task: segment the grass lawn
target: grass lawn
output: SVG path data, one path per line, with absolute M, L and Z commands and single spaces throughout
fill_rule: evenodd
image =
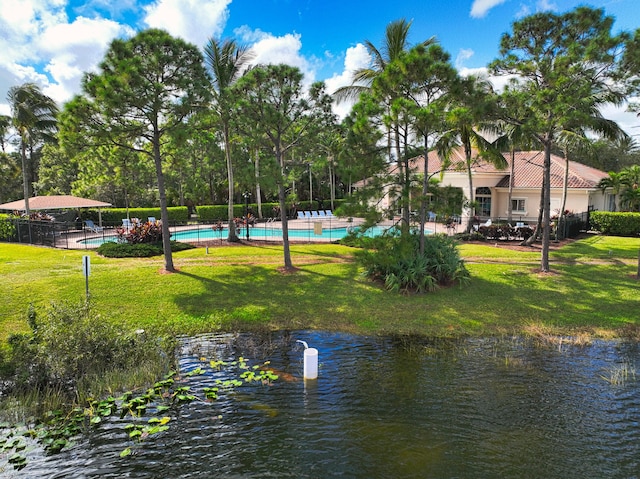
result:
M 470 285 L 440 289 L 434 293 L 407 296 L 389 292 L 363 278 L 352 259 L 353 249 L 335 244 L 292 245 L 293 264 L 300 270 L 294 274 L 282 274 L 277 270 L 282 264 L 282 247 L 278 245 L 236 246 L 194 249 L 174 254 L 174 261 L 179 273 L 161 275 L 162 257 L 146 259 L 104 259 L 91 251 L 73 251 L 0 243 L 0 341 L 5 341 L 10 334 L 27 330 L 26 313 L 30 303 L 41 312 L 51 303 L 84 301 L 85 282 L 82 272 L 82 255 L 91 257 L 90 293 L 92 305 L 106 321 L 114 321 L 126 328 L 140 328 L 165 333 L 188 334 L 226 329 L 325 329 L 377 334 L 392 333 L 440 336 L 526 334 L 536 330 L 551 334 L 587 334 L 595 336 L 638 334 L 639 281 L 636 277 L 640 239 L 592 236 L 559 248 L 551 253 L 552 274 L 538 274 L 540 255 L 538 251 L 515 251 L 488 244 L 460 244 L 460 251 L 472 276 Z

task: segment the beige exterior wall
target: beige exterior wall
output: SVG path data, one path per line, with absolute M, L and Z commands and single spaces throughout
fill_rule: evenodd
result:
M 505 175 L 476 174 L 473 179 L 473 188 L 487 187 L 492 191 L 491 202 L 491 219 L 508 218 L 508 188 L 498 188 L 494 186 Z M 577 213 L 586 212 L 590 206 L 597 210 L 608 210 L 608 197 L 598 190 L 576 189 L 568 189 L 565 209 Z M 524 206 L 523 210 L 512 212 L 513 221 L 535 222 L 537 220 L 541 194 L 539 187 L 534 189 L 515 189 L 512 194 L 512 200 L 521 200 Z M 465 198 L 469 198 L 469 187 L 466 173 L 447 173 L 440 184 L 462 188 Z M 551 211 L 558 210 L 562 207 L 562 189 L 554 188 L 551 192 Z M 468 217 L 469 211 L 464 211 L 463 216 L 463 221 Z

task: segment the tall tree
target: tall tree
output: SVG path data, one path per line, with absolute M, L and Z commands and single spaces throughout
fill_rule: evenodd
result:
M 431 145 L 444 129 L 444 113 L 458 82 L 456 71 L 450 62 L 450 56 L 439 44 L 432 42 L 427 45 L 420 44 L 405 52 L 401 52 L 374 81 L 372 91 L 392 98 L 388 115 L 392 118 L 391 123 L 397 125 L 396 133 L 402 133 L 403 140 L 401 180 L 402 197 L 408 206 L 403 205 L 404 221 L 408 229 L 411 180 L 410 158 L 416 149 L 421 149 L 424 158 L 421 191 L 419 196 L 420 226 L 420 252 L 424 252 L 424 238 L 429 182 L 428 153 Z
M 26 214 L 30 215 L 29 199 L 31 195 L 33 176 L 29 172 L 35 168 L 33 161 L 34 152 L 39 142 L 53 140 L 53 136 L 57 130 L 57 120 L 58 108 L 54 100 L 43 94 L 38 86 L 32 83 L 27 83 L 22 85 L 10 88 L 7 98 L 11 109 L 11 125 L 17 133 L 19 138 L 19 147 L 22 164 L 23 186 Z
M 399 19 L 387 24 L 383 43 L 379 49 L 370 41 L 365 39 L 364 44 L 371 58 L 370 66 L 354 71 L 351 85 L 339 89 L 333 94 L 337 101 L 354 100 L 360 97 L 362 93 L 369 91 L 377 80 L 385 71 L 388 67 L 411 47 L 408 40 L 411 23 L 405 19 Z M 403 150 L 403 142 L 408 136 L 408 125 L 402 122 L 407 119 L 398 109 L 392 110 L 392 103 L 399 98 L 402 100 L 403 96 L 401 90 L 394 89 L 388 82 L 386 88 L 379 88 L 375 98 L 384 106 L 385 114 L 385 123 L 388 161 L 391 162 L 394 154 L 398 169 L 398 175 L 404 176 L 405 180 L 410 176 L 410 172 L 405 170 L 407 152 Z M 410 211 L 408 191 L 401 188 L 402 207 L 402 217 L 406 226 L 408 226 Z M 433 37 L 420 43 L 419 45 L 426 46 L 434 42 Z
M 449 163 L 448 159 L 453 148 L 462 146 L 464 153 L 464 158 L 469 187 L 469 209 L 467 231 L 471 231 L 475 214 L 475 192 L 473 184 L 473 167 L 479 156 L 488 161 L 498 168 L 505 168 L 507 163 L 500 150 L 484 137 L 488 128 L 493 127 L 492 122 L 495 118 L 496 100 L 490 83 L 485 79 L 473 76 L 461 79 L 456 97 L 446 115 L 448 130 L 439 143 L 438 148 L 441 155 L 445 160 L 445 165 Z M 477 154 L 473 155 L 476 149 Z
M 284 270 L 293 270 L 290 252 L 288 233 L 286 194 L 287 180 L 287 154 L 306 137 L 315 134 L 323 128 L 321 121 L 328 116 L 326 109 L 331 107 L 322 83 L 313 84 L 308 93 L 302 89 L 302 74 L 297 68 L 286 65 L 270 65 L 253 68 L 236 82 L 233 88 L 237 96 L 236 114 L 245 121 L 245 128 L 253 132 L 251 136 L 255 138 L 262 138 L 272 153 L 277 167 L 277 176 L 278 196 L 282 223 L 284 258 Z
M 541 193 L 543 198 L 541 271 L 549 272 L 550 216 L 550 181 L 551 153 L 560 132 L 569 124 L 575 125 L 587 123 L 592 113 L 591 109 L 584 110 L 580 99 L 592 96 L 595 92 L 611 89 L 626 35 L 612 35 L 613 18 L 604 15 L 604 10 L 580 7 L 565 14 L 539 13 L 515 22 L 512 27 L 512 33 L 503 34 L 500 45 L 500 57 L 490 64 L 494 73 L 514 75 L 521 104 L 528 109 L 529 115 L 525 120 L 544 150 L 543 180 Z
M 171 272 L 175 270 L 172 257 L 163 165 L 163 145 L 168 139 L 168 135 L 187 128 L 186 121 L 195 111 L 206 106 L 209 99 L 208 83 L 209 79 L 204 67 L 202 55 L 197 47 L 172 37 L 164 30 L 150 29 L 139 33 L 129 40 L 113 40 L 100 66 L 100 72 L 85 75 L 82 86 L 86 99 L 77 99 L 69 105 L 69 115 L 81 115 L 83 125 L 95 137 L 146 155 L 154 161 L 162 223 L 165 270 Z
M 238 45 L 235 41 L 228 39 L 223 41 L 211 38 L 205 48 L 205 60 L 212 79 L 213 95 L 213 110 L 218 118 L 222 133 L 227 168 L 228 186 L 228 241 L 239 242 L 235 227 L 233 209 L 235 196 L 233 167 L 231 149 L 231 113 L 232 107 L 229 95 L 229 89 L 244 72 L 248 64 L 254 56 L 247 46 Z

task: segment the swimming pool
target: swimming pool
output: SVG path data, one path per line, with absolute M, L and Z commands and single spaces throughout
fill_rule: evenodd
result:
M 289 228 L 288 232 L 290 240 L 306 240 L 310 241 L 319 240 L 323 240 L 336 241 L 345 237 L 355 227 L 341 227 L 339 228 L 322 228 L 318 235 L 313 229 L 295 229 Z M 173 231 L 171 235 L 172 240 L 184 242 L 192 242 L 216 240 L 223 240 L 227 238 L 228 234 L 227 229 L 213 231 L 210 226 L 201 226 L 203 227 L 182 230 L 178 231 Z M 282 228 L 263 226 L 249 227 L 249 239 L 282 239 Z M 96 247 L 106 242 L 116 242 L 117 239 L 115 235 L 107 235 L 99 237 L 86 239 L 78 242 L 86 247 Z M 377 236 L 383 233 L 387 228 L 379 226 L 375 226 L 368 229 L 365 234 L 370 237 Z M 239 232 L 239 237 L 244 239 L 246 234 L 244 226 Z

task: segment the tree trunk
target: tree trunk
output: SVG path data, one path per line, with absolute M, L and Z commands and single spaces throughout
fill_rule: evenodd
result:
M 30 195 L 29 180 L 29 176 L 27 168 L 26 149 L 26 144 L 23 138 L 21 141 L 21 157 L 22 163 L 23 185 L 23 190 L 25 205 L 25 212 L 28 220 L 30 214 L 29 199 Z
M 467 167 L 468 180 L 469 184 L 469 214 L 467 223 L 466 232 L 469 233 L 473 230 L 473 220 L 475 216 L 475 211 L 474 200 L 475 196 L 473 186 L 473 181 L 471 151 L 471 146 L 465 143 L 464 147 L 465 151 L 465 159 Z
M 225 156 L 227 168 L 228 184 L 228 236 L 227 240 L 230 242 L 239 242 L 239 239 L 237 235 L 234 214 L 234 181 L 233 168 L 230 151 L 230 147 L 229 130 L 228 125 L 223 125 L 223 130 L 225 149 Z
M 560 225 L 563 225 L 563 228 L 565 228 L 565 213 L 567 196 L 568 188 L 569 164 L 569 158 L 567 148 L 564 149 L 565 163 L 565 168 L 564 172 L 563 185 L 562 202 L 561 207 L 558 218 L 558 222 L 556 228 L 556 241 L 560 240 L 559 239 L 559 235 Z M 562 234 L 563 240 L 565 235 L 565 230 Z
M 541 188 L 541 196 L 538 211 L 538 215 L 535 226 L 533 234 L 527 239 L 521 242 L 520 245 L 525 246 L 531 246 L 535 241 L 541 237 L 542 222 L 543 218 L 544 204 L 545 200 L 544 195 L 544 188 Z
M 511 151 L 511 160 L 509 180 L 508 199 L 508 207 L 507 211 L 508 217 L 508 223 L 512 223 L 512 198 L 514 182 L 514 172 L 515 154 L 515 150 L 512 146 Z
M 276 159 L 280 167 L 280 177 L 278 183 L 278 192 L 282 230 L 283 242 L 284 269 L 288 271 L 293 270 L 293 266 L 291 258 L 288 234 L 288 222 L 286 204 L 286 195 L 284 183 L 286 176 L 283 153 L 277 147 L 276 155 Z
M 163 248 L 165 264 L 164 271 L 171 272 L 175 272 L 172 257 L 167 204 L 160 150 L 160 135 L 158 129 L 154 130 L 153 153 L 157 179 L 161 212 Z
M 260 179 L 259 158 L 259 152 L 256 148 L 255 161 L 255 168 L 256 190 L 256 198 L 257 210 L 258 218 L 263 219 L 262 209 L 261 194 Z
M 428 175 L 428 134 L 424 133 L 424 140 L 423 150 L 424 160 L 423 177 L 422 192 L 422 196 L 420 204 L 420 225 L 419 248 L 420 255 L 424 255 L 425 245 L 425 235 L 426 213 L 426 206 L 428 191 L 429 176 Z
M 544 155 L 543 182 L 543 194 L 544 200 L 542 242 L 541 265 L 541 272 L 546 272 L 550 271 L 549 260 L 550 232 L 550 177 L 551 155 L 551 140 L 547 139 L 544 145 Z

